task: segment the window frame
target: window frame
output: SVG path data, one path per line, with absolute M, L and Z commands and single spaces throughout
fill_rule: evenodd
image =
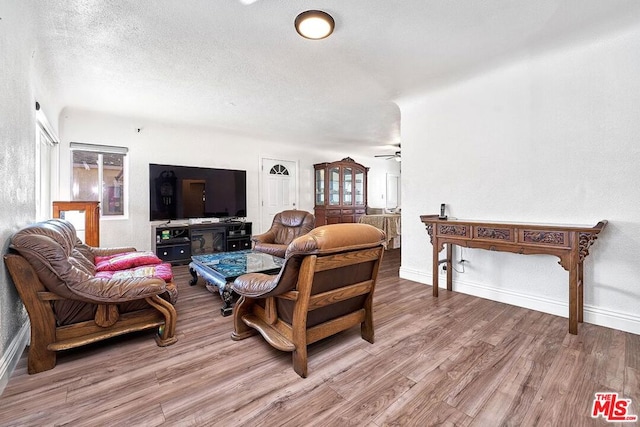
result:
M 57 193 L 59 172 L 58 168 L 59 148 L 59 138 L 41 108 L 39 103 L 36 101 L 36 116 L 35 165 L 35 197 L 36 219 L 41 220 L 51 218 L 52 212 L 52 202 L 56 199 Z M 43 200 L 43 189 L 44 185 L 49 187 L 47 193 L 50 200 Z M 48 154 L 44 160 L 42 157 L 42 150 L 47 148 Z M 46 165 L 43 164 L 43 160 L 49 163 Z M 46 172 L 48 176 L 44 176 Z
M 100 202 L 100 220 L 121 220 L 129 218 L 129 159 L 127 147 L 84 143 L 74 142 L 70 142 L 70 180 L 69 178 L 71 200 L 75 200 L 73 192 L 74 178 L 74 152 L 78 151 L 85 152 L 89 152 L 98 154 L 98 182 L 100 189 L 98 201 Z M 123 157 L 122 194 L 123 214 L 104 215 L 103 201 L 104 195 L 103 191 L 105 183 L 104 180 L 104 171 L 103 154 L 121 154 Z

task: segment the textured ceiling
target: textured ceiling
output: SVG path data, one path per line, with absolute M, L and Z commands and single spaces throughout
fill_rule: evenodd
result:
M 120 0 L 33 0 L 37 35 L 36 66 L 43 71 L 43 83 L 53 92 L 60 107 L 79 108 L 140 118 L 219 128 L 254 136 L 331 147 L 350 143 L 354 149 L 380 150 L 379 146 L 400 142 L 400 111 L 394 100 L 415 94 L 525 55 L 532 55 L 620 28 L 640 19 L 640 0 L 258 0 L 252 3 L 246 0 Z M 308 9 L 323 9 L 335 17 L 336 29 L 329 38 L 317 41 L 302 39 L 292 26 L 297 14 Z

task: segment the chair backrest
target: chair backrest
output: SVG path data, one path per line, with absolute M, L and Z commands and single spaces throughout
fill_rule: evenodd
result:
M 315 224 L 315 218 L 313 214 L 302 210 L 286 210 L 275 215 L 272 224 L 271 229 L 275 234 L 275 244 L 289 244 L 296 238 L 307 233 L 313 229 Z
M 350 223 L 320 226 L 297 238 L 288 246 L 283 267 L 276 278 L 270 281 L 270 287 L 259 290 L 260 298 L 295 290 L 301 291 L 300 287 L 304 282 L 309 288 L 302 290 L 310 296 L 370 280 L 375 281 L 379 262 L 382 257 L 385 235 L 383 231 L 375 227 L 365 224 Z M 321 310 L 309 316 L 308 326 L 325 321 L 327 317 L 336 317 L 362 304 L 364 297 L 360 297 L 333 308 L 330 312 L 318 316 Z M 278 313 L 287 323 L 291 323 L 294 303 L 283 299 L 278 301 Z
M 12 236 L 10 248 L 16 251 L 28 261 L 34 269 L 43 285 L 50 291 L 66 298 L 77 298 L 77 295 L 68 288 L 68 284 L 86 281 L 95 274 L 95 266 L 93 262 L 93 256 L 88 248 L 77 238 L 75 228 L 70 222 L 60 219 L 51 219 L 38 223 L 32 224 L 20 230 Z
M 301 264 L 296 287 L 302 298 L 310 298 L 306 325 L 307 329 L 355 311 L 364 307 L 366 303 L 370 304 L 377 278 L 378 270 L 384 249 L 385 234 L 382 230 L 366 224 L 336 224 L 319 227 L 309 234 L 298 239 L 287 249 L 287 257 L 296 258 L 301 257 Z M 294 316 L 294 302 L 284 299 L 278 299 L 278 316 L 287 323 L 292 323 Z

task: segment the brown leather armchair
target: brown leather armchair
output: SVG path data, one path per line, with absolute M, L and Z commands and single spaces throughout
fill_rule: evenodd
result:
M 177 341 L 175 336 L 176 312 L 173 305 L 177 298 L 176 284 L 157 277 L 136 277 L 133 273 L 125 272 L 123 278 L 105 278 L 96 276 L 95 258 L 135 251 L 133 248 L 117 248 L 105 249 L 89 247 L 80 241 L 72 224 L 62 219 L 53 219 L 25 227 L 12 236 L 9 253 L 4 256 L 5 263 L 29 315 L 31 327 L 31 338 L 28 357 L 28 372 L 32 374 L 53 368 L 56 363 L 56 352 L 73 348 L 130 332 L 154 328 L 158 328 L 156 341 L 159 346 L 167 346 Z
M 277 256 L 283 259 L 288 245 L 297 237 L 307 233 L 313 229 L 315 225 L 315 219 L 314 215 L 308 212 L 300 210 L 286 210 L 275 215 L 270 229 L 266 232 L 262 234 L 253 236 L 251 241 L 254 241 L 254 250 Z
M 372 301 L 379 267 L 384 251 L 385 236 L 383 231 L 370 225 L 345 223 L 321 226 L 296 239 L 288 246 L 283 266 L 277 275 L 251 273 L 238 277 L 233 284 L 233 290 L 241 296 L 234 311 L 234 331 L 231 339 L 240 340 L 259 332 L 269 344 L 280 350 L 293 352 L 293 369 L 302 377 L 307 377 L 307 345 L 354 326 L 360 323 L 362 339 L 374 343 L 374 328 L 372 316 Z

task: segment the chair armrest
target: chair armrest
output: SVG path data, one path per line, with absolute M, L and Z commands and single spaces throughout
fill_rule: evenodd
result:
M 251 238 L 252 241 L 258 243 L 274 243 L 276 237 L 275 232 L 274 232 L 270 230 L 262 234 L 257 235 L 253 235 Z
M 280 275 L 270 275 L 262 273 L 248 273 L 236 278 L 231 288 L 237 293 L 244 296 L 254 298 L 260 298 L 268 296 L 274 296 L 276 295 L 269 293 L 277 287 L 279 281 Z M 278 292 L 279 295 L 292 289 L 283 289 Z
M 118 279 L 92 278 L 70 286 L 69 289 L 82 300 L 88 302 L 98 304 L 113 304 L 142 299 L 156 295 L 163 294 L 166 290 L 166 282 L 162 279 L 154 277 L 131 277 Z
M 131 247 L 104 248 L 89 247 L 94 256 L 108 256 L 122 253 L 131 252 L 135 252 L 136 250 L 135 248 Z
M 253 249 L 260 252 L 276 256 L 280 258 L 284 258 L 288 245 L 284 244 L 266 243 L 260 242 L 256 242 Z

